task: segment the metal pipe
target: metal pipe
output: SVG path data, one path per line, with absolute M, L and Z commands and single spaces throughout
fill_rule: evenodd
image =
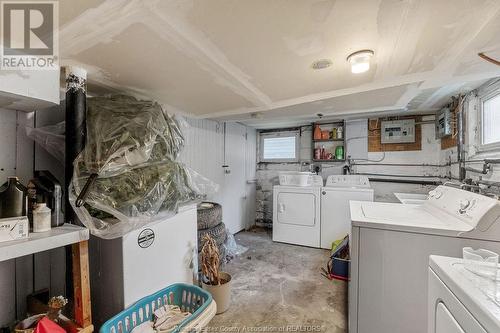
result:
M 500 182 L 491 181 L 485 180 L 477 180 L 477 183 L 480 184 L 489 186 L 500 187 Z
M 460 98 L 459 103 L 459 109 L 457 115 L 458 142 L 457 145 L 457 155 L 459 163 L 459 180 L 462 181 L 466 178 L 465 157 L 464 144 L 465 144 L 464 121 L 464 117 L 463 108 L 461 104 L 462 102 L 462 98 Z
M 481 189 L 479 185 L 469 184 L 460 184 L 460 189 L 475 189 L 479 190 Z
M 448 164 L 427 164 L 423 163 L 419 164 L 403 163 L 352 163 L 352 165 L 357 166 L 413 166 L 418 167 L 416 166 L 423 167 L 445 167 L 450 165 Z
M 73 211 L 69 202 L 69 188 L 73 174 L 73 161 L 84 148 L 86 137 L 86 77 L 87 73 L 84 69 L 77 67 L 66 67 L 66 86 L 65 109 L 66 120 L 65 123 L 65 190 L 66 194 L 65 205 L 65 219 L 66 223 L 76 223 L 76 216 Z
M 388 177 L 397 177 L 406 178 L 404 177 L 411 178 L 440 178 L 439 176 L 423 175 L 405 175 L 387 174 L 367 173 L 361 173 L 357 172 L 352 174 L 363 175 L 371 176 Z
M 415 180 L 395 179 L 387 179 L 375 178 L 369 177 L 370 182 L 384 182 L 397 183 L 408 184 L 429 185 L 440 185 L 443 183 L 440 181 L 435 181 L 419 180 L 421 181 Z
M 483 167 L 483 169 L 481 170 L 470 167 L 465 167 L 465 170 L 468 171 L 475 173 L 477 173 L 484 174 L 484 175 L 488 174 L 491 169 L 491 167 L 489 164 L 489 163 L 484 162 Z
M 460 188 L 462 184 L 453 182 L 451 181 L 445 181 L 447 182 L 443 183 L 443 186 L 447 186 L 452 187 Z

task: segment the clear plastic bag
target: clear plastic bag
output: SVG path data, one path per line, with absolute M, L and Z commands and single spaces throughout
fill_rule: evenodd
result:
M 144 225 L 175 214 L 180 206 L 202 200 L 218 190 L 218 185 L 175 160 L 184 145 L 184 137 L 177 121 L 165 114 L 158 104 L 150 101 L 139 101 L 132 97 L 121 96 L 89 98 L 87 102 L 87 138 L 85 148 L 74 161 L 74 170 L 69 197 L 72 206 L 82 223 L 89 228 L 94 235 L 104 238 L 115 238 Z M 84 205 L 77 204 L 77 198 L 93 174 L 97 176 L 87 191 Z
M 223 245 L 225 250 L 224 263 L 227 263 L 231 261 L 235 257 L 244 254 L 247 250 L 248 252 L 248 247 L 243 246 L 237 243 L 235 238 L 233 234 L 232 235 L 228 229 L 226 229 L 227 238 Z
M 64 163 L 65 149 L 65 121 L 53 125 L 36 128 L 26 127 L 26 133 L 28 137 L 32 139 L 53 156 L 62 163 Z
M 158 103 L 150 101 L 140 101 L 130 96 L 116 95 L 109 97 L 96 97 L 87 99 L 87 137 L 85 149 L 75 162 L 79 173 L 97 173 L 101 176 L 105 177 L 123 173 L 126 169 L 133 168 L 143 165 L 168 160 L 175 160 L 184 145 L 184 139 L 180 127 L 175 119 L 165 114 Z

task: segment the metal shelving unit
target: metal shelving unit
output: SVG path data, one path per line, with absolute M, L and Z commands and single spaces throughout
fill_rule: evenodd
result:
M 346 151 L 345 140 L 345 123 L 342 119 L 341 121 L 317 122 L 312 124 L 312 161 L 318 163 L 326 163 L 345 162 Z M 314 152 L 315 148 L 319 148 L 319 144 L 324 144 L 327 151 L 330 147 L 333 156 L 335 157 L 335 148 L 338 146 L 344 146 L 344 159 L 314 159 Z M 329 139 L 314 139 L 314 131 L 317 125 L 318 125 L 325 130 L 329 130 L 330 132 L 335 128 L 341 128 L 343 133 L 341 138 L 330 137 Z

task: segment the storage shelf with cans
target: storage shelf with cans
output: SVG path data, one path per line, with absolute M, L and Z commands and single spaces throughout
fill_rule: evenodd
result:
M 341 121 L 319 122 L 312 124 L 312 161 L 316 163 L 326 163 L 345 162 L 346 151 L 345 150 L 345 123 L 342 119 Z

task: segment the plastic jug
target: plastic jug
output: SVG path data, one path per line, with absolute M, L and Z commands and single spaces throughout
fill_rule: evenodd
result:
M 316 124 L 314 129 L 313 136 L 314 140 L 320 140 L 322 137 L 322 132 L 320 126 L 317 124 Z
M 336 159 L 341 160 L 345 159 L 344 158 L 344 147 L 342 146 L 337 146 L 335 150 L 335 153 Z
M 26 216 L 27 212 L 27 197 L 26 195 L 27 191 L 26 187 L 22 185 L 19 181 L 17 177 L 9 177 L 7 182 L 3 184 L 0 190 L 0 218 Z
M 51 209 L 47 207 L 46 203 L 38 203 L 36 207 L 33 211 L 33 232 L 43 232 L 51 230 Z

